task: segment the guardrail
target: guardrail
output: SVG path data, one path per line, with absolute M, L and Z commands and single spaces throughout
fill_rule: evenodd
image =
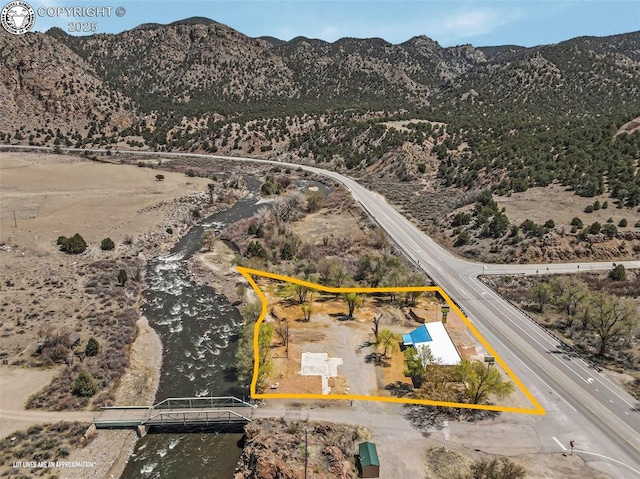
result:
M 194 409 L 211 408 L 246 407 L 257 408 L 257 405 L 247 402 L 243 399 L 231 396 L 226 397 L 195 397 L 173 398 L 166 398 L 150 408 L 155 409 Z

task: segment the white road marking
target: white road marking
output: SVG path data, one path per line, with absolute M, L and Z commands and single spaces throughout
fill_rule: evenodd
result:
M 594 382 L 594 379 L 590 377 L 586 380 L 590 383 L 590 384 Z
M 620 461 L 604 455 L 587 451 L 577 450 L 574 449 L 574 453 L 588 454 L 603 458 L 621 465 L 626 467 L 640 476 L 640 471 Z
M 563 451 L 566 451 L 567 449 L 556 437 L 552 437 L 553 440 L 561 447 Z

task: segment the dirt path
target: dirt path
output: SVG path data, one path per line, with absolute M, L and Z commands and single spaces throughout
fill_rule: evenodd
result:
M 36 410 L 25 410 L 24 406 L 30 396 L 36 392 L 59 372 L 59 368 L 43 369 L 34 369 L 17 367 L 4 366 L 0 368 L 0 438 L 4 437 L 15 431 L 25 429 L 35 424 L 46 422 L 71 421 L 92 422 L 94 417 L 100 412 L 92 411 L 68 411 L 60 412 Z

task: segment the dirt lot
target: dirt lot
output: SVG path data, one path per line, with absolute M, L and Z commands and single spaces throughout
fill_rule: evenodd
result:
M 267 384 L 278 386 L 267 393 L 322 393 L 320 376 L 301 376 L 302 353 L 326 353 L 329 358 L 338 358 L 343 361 L 338 367 L 338 376 L 329 380 L 330 394 L 347 394 L 388 397 L 390 393 L 384 386 L 399 381 L 410 385 L 412 381 L 404 376 L 404 357 L 401 351 L 388 351 L 386 359 L 380 356 L 381 350 L 374 345 L 373 318 L 382 315 L 380 330 L 387 328 L 399 337 L 425 322 L 441 320 L 440 306 L 429 295 L 419 299 L 415 307 L 400 308 L 383 298 L 365 295 L 363 306 L 356 309 L 353 319 L 346 317 L 347 309 L 344 300 L 328 294 L 317 293 L 313 301 L 313 311 L 310 321 L 304 322 L 300 304 L 292 298 L 284 299 L 277 294 L 278 284 L 259 279 L 258 284 L 263 288 L 269 301 L 267 321 L 277 327 L 278 322 L 285 320 L 289 323 L 289 345 L 288 358 L 283 339 L 275 332 L 270 353 L 273 363 L 273 370 Z M 488 354 L 480 343 L 456 314 L 451 312 L 448 317 L 446 327 L 462 357 L 467 360 L 481 360 Z M 530 407 L 530 403 L 521 391 L 517 390 L 506 402 L 508 406 Z
M 374 337 L 372 330 L 372 320 L 376 315 L 384 314 L 379 328 L 388 328 L 398 335 L 417 325 L 405 318 L 397 308 L 386 306 L 371 296 L 366 298 L 363 306 L 355 311 L 353 319 L 346 319 L 347 308 L 345 302 L 330 295 L 317 296 L 314 302 L 314 310 L 309 322 L 301 321 L 300 305 L 294 301 L 286 300 L 272 296 L 269 311 L 280 320 L 285 319 L 289 322 L 289 360 L 283 359 L 285 351 L 278 337 L 274 338 L 274 344 L 280 345 L 273 350 L 273 355 L 278 357 L 274 361 L 273 382 L 280 382 L 277 393 L 300 393 L 300 381 L 308 386 L 311 381 L 318 386 L 310 393 L 321 394 L 319 376 L 304 377 L 300 375 L 302 353 L 327 353 L 330 358 L 341 358 L 344 363 L 338 367 L 339 376 L 333 382 L 332 394 L 350 394 L 380 396 L 389 396 L 383 387 L 390 382 L 400 381 L 409 382 L 402 373 L 404 369 L 402 352 L 389 352 L 382 368 L 375 365 L 375 348 L 372 344 Z

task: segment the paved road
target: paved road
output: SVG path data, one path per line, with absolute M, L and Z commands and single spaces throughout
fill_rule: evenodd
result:
M 594 467 L 616 478 L 640 478 L 640 404 L 608 377 L 607 373 L 595 370 L 583 360 L 565 353 L 558 342 L 519 311 L 478 280 L 479 274 L 536 274 L 573 272 L 611 269 L 612 262 L 527 265 L 484 265 L 457 258 L 440 246 L 389 205 L 381 195 L 366 189 L 353 180 L 337 173 L 309 166 L 299 165 L 305 170 L 332 178 L 344 184 L 362 206 L 390 236 L 407 257 L 417 264 L 456 301 L 475 326 L 540 402 L 548 413 L 532 425 L 541 442 L 544 452 L 562 452 L 573 439 L 580 455 Z M 280 163 L 267 160 L 194 154 L 121 151 L 119 152 L 168 157 L 187 156 L 212 160 L 221 159 L 276 164 Z M 620 262 L 630 268 L 640 268 L 640 261 Z M 83 151 L 87 150 L 63 149 L 63 151 Z M 92 152 L 103 152 L 107 150 L 88 150 Z

